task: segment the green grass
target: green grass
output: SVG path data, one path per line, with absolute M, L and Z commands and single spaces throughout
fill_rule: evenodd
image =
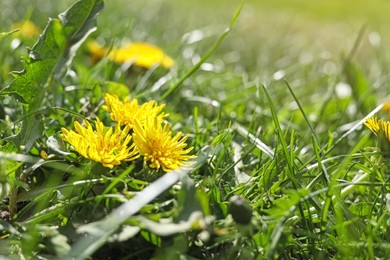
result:
M 66 52 L 79 36 L 86 35 L 92 23 L 74 33 L 70 28 L 62 38 L 62 31 L 53 33 L 57 38 L 45 41 L 51 48 L 34 47 L 40 55 L 33 64 L 23 65 L 20 61 L 39 38 L 23 39 L 17 47 L 14 34 L 0 36 L 0 199 L 0 256 L 11 259 L 163 259 L 356 259 L 385 259 L 390 253 L 389 221 L 388 142 L 380 144 L 362 123 L 365 117 L 375 114 L 388 121 L 389 113 L 377 107 L 388 98 L 388 14 L 390 6 L 386 1 L 328 1 L 321 3 L 306 1 L 247 1 L 239 14 L 240 3 L 233 1 L 133 1 L 105 1 L 105 7 L 97 17 L 97 30 L 88 36 L 114 47 L 126 40 L 151 42 L 159 46 L 175 60 L 176 64 L 172 69 L 126 69 L 106 59 L 93 63 L 85 45 L 81 45 L 69 67 L 74 72 L 64 75 Z M 107 125 L 111 120 L 102 108 L 105 92 L 114 89 L 128 92 L 142 102 L 156 100 L 164 104 L 174 133 L 182 132 L 189 136 L 187 142 L 199 159 L 192 170 L 169 173 L 153 170 L 140 161 L 124 163 L 109 170 L 84 158 L 62 142 L 59 136 L 62 127 L 72 130 L 74 121 L 99 116 Z M 1 32 L 9 32 L 13 23 L 29 18 L 41 28 L 75 2 L 69 0 L 47 5 L 45 1 L 7 1 L 2 1 Z M 10 71 L 21 70 L 26 65 L 29 73 L 19 76 L 10 75 Z

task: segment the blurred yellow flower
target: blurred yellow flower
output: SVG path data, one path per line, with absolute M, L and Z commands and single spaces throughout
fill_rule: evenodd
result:
M 382 111 L 386 112 L 390 112 L 390 100 L 387 100 L 384 104 L 382 108 Z
M 388 147 L 388 142 L 390 142 L 390 122 L 382 119 L 379 120 L 375 117 L 371 118 L 368 118 L 364 124 L 379 138 L 379 142 L 381 146 L 385 146 Z M 383 144 L 383 138 L 387 145 Z
M 152 168 L 158 169 L 162 168 L 165 172 L 176 170 L 181 166 L 188 166 L 192 164 L 189 160 L 197 156 L 187 155 L 192 151 L 193 147 L 185 149 L 187 145 L 185 142 L 188 138 L 187 136 L 182 136 L 181 132 L 177 133 L 172 139 L 172 133 L 169 124 L 165 124 L 163 127 L 156 117 L 148 117 L 146 121 L 142 124 L 137 120 L 135 121 L 133 137 L 133 140 L 139 153 L 144 157 L 144 162 L 149 162 L 149 166 Z
M 18 31 L 13 35 L 16 37 L 20 37 L 26 39 L 33 39 L 39 35 L 41 31 L 32 21 L 28 20 L 25 21 L 20 23 L 16 23 L 12 25 L 12 29 L 18 29 Z
M 173 60 L 168 56 L 159 48 L 151 44 L 138 42 L 140 43 L 131 43 L 121 48 L 112 51 L 108 56 L 112 60 L 119 63 L 132 62 L 137 66 L 143 67 L 145 68 L 149 68 L 156 64 L 159 64 L 165 68 L 171 68 L 174 64 Z
M 92 41 L 87 43 L 87 47 L 91 54 L 94 59 L 100 59 L 107 54 L 107 58 L 117 63 L 126 63 L 128 62 L 140 67 L 146 68 L 150 68 L 155 65 L 158 64 L 165 68 L 171 68 L 174 64 L 173 59 L 166 54 L 165 54 L 163 50 L 158 47 L 154 45 L 149 43 L 137 42 L 130 43 L 122 47 L 109 49 L 101 46 L 96 42 Z
M 87 41 L 86 44 L 88 50 L 91 55 L 92 59 L 95 61 L 97 61 L 104 57 L 108 51 L 108 49 L 103 47 L 100 45 L 95 41 L 91 40 L 92 41 Z
M 129 145 L 132 138 L 129 132 L 131 127 L 127 126 L 123 129 L 121 129 L 119 123 L 115 127 L 111 127 L 106 131 L 102 122 L 97 117 L 95 124 L 96 130 L 94 130 L 89 122 L 84 121 L 85 127 L 81 126 L 78 122 L 75 122 L 75 131 L 69 131 L 63 127 L 61 136 L 64 140 L 72 145 L 77 152 L 84 157 L 100 163 L 105 167 L 112 168 L 116 165 L 120 165 L 121 161 L 132 161 L 139 157 L 134 144 Z
M 106 94 L 105 99 L 106 105 L 103 106 L 103 108 L 110 113 L 110 119 L 117 122 L 121 125 L 126 125 L 133 129 L 134 124 L 136 119 L 143 125 L 148 117 L 156 117 L 158 122 L 162 123 L 164 117 L 169 116 L 161 111 L 165 106 L 164 104 L 160 105 L 155 101 L 149 101 L 140 105 L 139 104 L 137 99 L 130 100 L 129 96 L 125 98 L 124 102 L 120 101 L 116 95 Z

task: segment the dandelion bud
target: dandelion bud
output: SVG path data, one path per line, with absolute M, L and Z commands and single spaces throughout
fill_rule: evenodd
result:
M 234 221 L 239 224 L 249 224 L 251 220 L 253 211 L 247 200 L 243 197 L 239 195 L 235 195 L 230 198 L 229 203 L 230 201 L 229 208 L 229 212 L 232 216 Z

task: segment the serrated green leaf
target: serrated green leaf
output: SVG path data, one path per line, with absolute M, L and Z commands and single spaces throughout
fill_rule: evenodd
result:
M 19 96 L 21 102 L 31 105 L 41 100 L 50 89 L 53 78 L 59 79 L 64 75 L 77 51 L 77 50 L 86 37 L 96 29 L 96 17 L 103 7 L 103 0 L 82 0 L 76 3 L 65 12 L 59 15 L 59 19 L 50 19 L 47 25 L 39 39 L 23 60 L 23 64 L 25 68 L 22 72 L 17 72 L 13 73 L 15 79 L 1 94 L 15 94 Z
M 96 29 L 96 17 L 103 7 L 103 0 L 81 0 L 77 2 L 65 12 L 59 15 L 58 19 L 50 19 L 47 25 L 36 44 L 28 52 L 28 57 L 23 58 L 22 62 L 24 66 L 24 70 L 19 72 L 13 72 L 14 79 L 9 86 L 2 90 L 0 94 L 6 95 L 13 94 L 21 103 L 25 104 L 26 114 L 21 130 L 14 140 L 15 144 L 19 147 L 23 147 L 24 151 L 28 152 L 36 140 L 41 136 L 43 129 L 43 124 L 41 119 L 34 114 L 47 110 L 43 107 L 48 103 L 46 99 L 52 90 L 52 85 L 57 81 L 61 79 L 67 71 L 78 48 L 88 35 Z
M 62 77 L 66 71 L 75 55 L 77 50 L 84 41 L 92 32 L 96 30 L 96 17 L 103 8 L 104 4 L 103 0 L 84 0 L 76 3 L 67 11 L 59 15 L 60 20 L 64 26 L 64 31 L 67 38 L 66 46 L 65 46 L 63 54 L 56 67 L 55 77 L 58 78 Z

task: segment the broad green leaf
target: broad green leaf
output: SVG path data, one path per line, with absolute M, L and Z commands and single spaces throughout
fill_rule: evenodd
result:
M 59 79 L 64 75 L 77 51 L 77 50 L 86 37 L 96 29 L 96 17 L 103 7 L 103 0 L 82 0 L 76 3 L 65 12 L 59 15 L 58 19 L 50 19 L 47 25 L 39 39 L 33 47 L 28 52 L 28 57 L 23 58 L 24 71 L 13 73 L 15 79 L 1 94 L 15 94 L 19 96 L 21 102 L 31 105 L 42 100 L 46 92 L 50 91 L 51 86 L 54 78 Z
M 88 35 L 96 29 L 96 16 L 102 9 L 104 5 L 102 0 L 81 0 L 77 2 L 65 12 L 59 15 L 59 18 L 54 19 L 50 19 L 47 25 L 36 44 L 28 52 L 28 56 L 22 59 L 24 70 L 19 72 L 13 72 L 14 79 L 9 86 L 2 90 L 0 94 L 6 95 L 13 94 L 21 103 L 25 104 L 26 115 L 20 133 L 13 140 L 17 147 L 23 147 L 22 150 L 29 151 L 34 142 L 41 136 L 43 129 L 42 120 L 36 115 L 46 110 L 44 106 L 47 103 L 45 99 L 52 90 L 52 85 L 63 77 L 68 69 L 77 50 Z

